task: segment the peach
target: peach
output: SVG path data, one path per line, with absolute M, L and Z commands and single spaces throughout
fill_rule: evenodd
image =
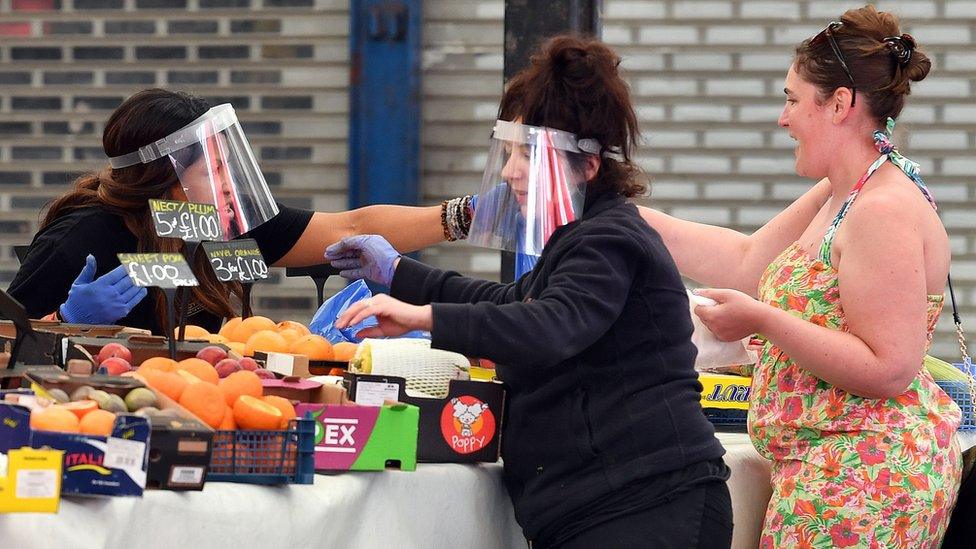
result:
M 274 379 L 276 378 L 275 374 L 271 371 L 263 368 L 257 369 L 253 372 L 263 379 Z

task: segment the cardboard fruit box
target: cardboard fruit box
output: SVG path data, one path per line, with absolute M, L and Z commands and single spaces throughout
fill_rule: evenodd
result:
M 111 436 L 106 436 L 35 430 L 30 427 L 30 409 L 25 406 L 0 401 L 0 452 L 6 453 L 25 446 L 38 449 L 47 448 L 64 451 L 61 485 L 61 495 L 124 496 L 141 496 L 146 483 L 146 474 L 148 463 L 148 443 L 150 428 L 146 418 L 128 414 L 118 414 Z
M 317 404 L 300 404 L 295 411 L 300 417 L 309 412 L 316 421 L 315 454 L 314 461 L 316 470 L 333 471 L 353 470 L 362 471 L 384 470 L 389 467 L 411 472 L 416 469 L 417 455 L 419 410 L 416 406 L 402 403 L 387 403 L 377 406 L 369 406 Z
M 30 334 L 22 335 L 23 341 L 16 359 L 16 364 L 45 365 L 55 365 L 64 364 L 65 339 L 69 337 L 115 337 L 125 329 L 121 326 L 105 325 L 70 324 L 49 321 L 31 320 L 30 324 L 34 331 Z M 16 327 L 12 321 L 0 321 L 0 347 L 7 353 L 11 352 L 15 340 L 18 334 Z
M 156 406 L 161 412 L 148 417 L 151 433 L 149 440 L 149 462 L 145 487 L 152 489 L 162 489 L 176 491 L 203 490 L 211 457 L 214 431 L 177 403 L 157 390 L 148 387 L 156 396 Z M 132 388 L 147 387 L 140 378 L 102 375 L 70 375 L 63 372 L 34 372 L 29 375 L 30 379 L 46 389 L 58 388 L 70 395 L 77 388 L 85 385 L 124 397 Z
M 405 389 L 405 380 L 401 377 L 347 373 L 344 378 L 351 401 L 361 405 L 376 406 L 388 401 L 404 402 L 419 407 L 419 437 L 417 449 L 417 460 L 423 462 L 496 462 L 500 452 L 500 437 L 504 412 L 505 390 L 501 383 L 496 382 L 469 380 L 451 380 L 446 398 L 429 398 L 410 396 Z

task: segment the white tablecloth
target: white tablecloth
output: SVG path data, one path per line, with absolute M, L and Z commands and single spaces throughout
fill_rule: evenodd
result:
M 501 479 L 501 465 L 420 464 L 414 473 L 388 472 L 317 475 L 313 486 L 268 487 L 228 483 L 208 483 L 202 492 L 147 491 L 143 498 L 63 499 L 59 514 L 0 514 L 0 548 L 165 548 L 169 549 L 224 548 L 388 547 L 407 548 L 508 548 L 525 546 Z M 735 521 L 733 548 L 756 548 L 769 495 L 769 463 L 756 452 L 745 434 L 718 433 L 727 451 L 725 458 L 733 473 L 729 482 Z M 976 432 L 961 437 L 964 449 L 976 444 Z

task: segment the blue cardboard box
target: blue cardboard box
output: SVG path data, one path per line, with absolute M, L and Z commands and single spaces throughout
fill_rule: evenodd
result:
M 61 495 L 124 496 L 141 496 L 146 483 L 150 426 L 146 418 L 129 414 L 119 414 L 110 437 L 82 434 L 34 430 L 30 428 L 30 410 L 24 406 L 0 402 L 0 452 L 6 453 L 10 450 L 26 446 L 39 449 L 44 447 L 64 451 L 64 457 L 61 490 Z

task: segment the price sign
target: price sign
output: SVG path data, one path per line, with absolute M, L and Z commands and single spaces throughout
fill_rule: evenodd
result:
M 216 207 L 211 204 L 154 199 L 150 199 L 149 203 L 152 219 L 158 236 L 168 238 L 178 238 L 188 242 L 195 242 L 215 240 L 223 240 L 223 234 L 220 221 Z
M 218 278 L 221 282 L 236 281 L 247 283 L 268 278 L 268 268 L 255 240 L 251 239 L 239 239 L 227 242 L 206 242 L 202 244 Z
M 198 282 L 183 256 L 177 253 L 119 253 L 118 257 L 122 265 L 124 265 L 133 284 L 142 287 L 157 287 L 165 289 L 172 289 L 185 286 L 197 286 Z

